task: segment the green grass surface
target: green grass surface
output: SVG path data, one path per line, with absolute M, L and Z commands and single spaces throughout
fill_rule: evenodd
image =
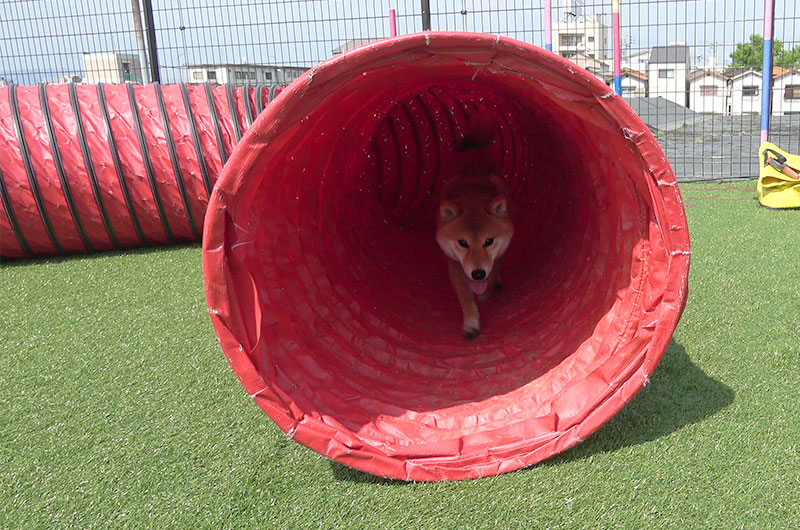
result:
M 564 528 L 799 528 L 800 519 L 800 212 L 769 211 L 756 207 L 752 183 L 683 185 L 693 244 L 689 304 L 672 343 L 648 386 L 624 409 L 584 443 L 537 466 L 510 474 L 468 482 L 411 484 L 383 480 L 337 465 L 287 439 L 247 396 L 222 355 L 206 313 L 199 247 L 184 247 L 5 265 L 0 274 L 0 527 L 187 527 Z

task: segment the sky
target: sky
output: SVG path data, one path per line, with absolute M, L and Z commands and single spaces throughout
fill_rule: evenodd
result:
M 388 10 L 394 7 L 398 16 L 398 33 L 421 31 L 420 0 L 365 1 L 351 0 L 152 0 L 163 83 L 185 79 L 186 64 L 219 63 L 247 63 L 310 66 L 331 56 L 331 50 L 351 39 L 375 39 L 389 36 Z M 130 0 L 0 0 L 0 76 L 21 85 L 57 79 L 62 74 L 83 75 L 83 53 L 116 51 L 136 54 L 138 49 L 132 21 Z M 706 66 L 711 57 L 724 66 L 737 43 L 747 41 L 751 33 L 763 34 L 762 0 L 621 0 L 623 55 L 648 50 L 653 46 L 681 42 L 690 45 L 695 65 Z M 542 0 L 452 0 L 446 1 L 430 0 L 433 30 L 479 31 L 502 34 L 543 47 L 544 43 Z M 775 34 L 791 48 L 800 44 L 800 0 L 778 0 L 776 8 Z M 611 1 L 585 0 L 584 13 L 602 16 L 609 28 L 608 35 L 611 43 Z M 553 0 L 553 21 L 562 17 L 567 0 Z

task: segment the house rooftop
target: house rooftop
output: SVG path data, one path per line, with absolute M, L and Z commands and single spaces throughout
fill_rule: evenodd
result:
M 737 77 L 748 72 L 752 72 L 760 76 L 762 72 L 751 67 L 734 67 L 722 72 L 727 77 L 732 78 Z M 785 74 L 788 70 L 784 68 L 777 66 L 773 66 L 773 77 L 779 77 Z
M 650 64 L 685 63 L 689 61 L 690 55 L 689 46 L 685 45 L 677 45 L 673 46 L 654 46 L 652 49 L 649 62 Z
M 642 81 L 648 81 L 649 77 L 648 74 L 637 71 L 627 67 L 626 67 L 621 70 L 621 78 L 628 77 L 636 78 Z M 607 82 L 614 80 L 614 75 L 610 75 L 605 77 Z
M 698 79 L 709 76 L 716 77 L 724 80 L 728 78 L 725 74 L 709 69 L 699 69 L 692 72 L 691 73 L 688 78 L 689 81 L 697 80 Z

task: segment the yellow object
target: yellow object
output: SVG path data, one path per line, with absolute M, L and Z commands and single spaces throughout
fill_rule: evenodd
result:
M 786 165 L 796 169 L 800 168 L 800 156 L 791 154 L 768 142 L 763 142 L 759 149 L 759 179 L 757 185 L 758 198 L 761 205 L 770 208 L 780 209 L 793 208 L 800 208 L 800 180 L 777 169 L 766 162 L 770 157 L 774 158 L 775 154 L 767 151 L 771 150 L 786 157 Z

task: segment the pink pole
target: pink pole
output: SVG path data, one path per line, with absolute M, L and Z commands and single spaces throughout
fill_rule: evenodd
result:
M 552 51 L 552 11 L 551 0 L 544 0 L 544 11 L 543 15 L 544 19 L 545 43 L 545 47 L 548 51 Z
M 613 52 L 614 74 L 614 82 L 615 92 L 619 95 L 621 95 L 621 49 L 620 26 L 620 11 L 619 0 L 613 0 L 612 9 L 612 20 L 613 28 L 612 32 L 613 40 Z
M 396 9 L 389 9 L 389 15 L 390 33 L 390 37 L 397 37 L 396 16 Z

